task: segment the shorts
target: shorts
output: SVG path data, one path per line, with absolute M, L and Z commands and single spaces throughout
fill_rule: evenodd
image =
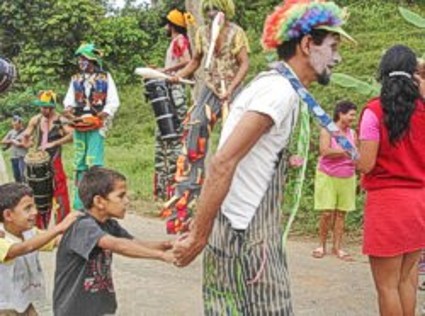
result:
M 356 193 L 356 176 L 354 175 L 348 178 L 339 178 L 330 176 L 316 169 L 314 201 L 314 209 L 322 211 L 326 210 L 335 211 L 333 210 L 344 211 L 352 211 L 356 209 L 355 201 Z

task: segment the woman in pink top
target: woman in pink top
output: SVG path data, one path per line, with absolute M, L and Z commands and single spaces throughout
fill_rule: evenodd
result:
M 355 195 L 356 185 L 355 166 L 353 162 L 346 153 L 323 128 L 320 134 L 320 156 L 316 173 L 315 184 L 315 194 L 314 198 L 315 210 L 320 211 L 319 238 L 320 243 L 318 248 L 315 249 L 312 254 L 314 258 L 322 258 L 326 253 L 326 243 L 329 230 L 332 229 L 333 233 L 333 244 L 332 253 L 342 260 L 351 260 L 351 258 L 341 247 L 344 230 L 345 216 L 348 211 L 355 210 Z M 356 105 L 348 101 L 337 102 L 334 112 L 334 120 L 340 129 L 354 145 L 356 142 L 356 135 L 353 129 L 350 128 L 356 119 L 356 113 L 357 109 Z

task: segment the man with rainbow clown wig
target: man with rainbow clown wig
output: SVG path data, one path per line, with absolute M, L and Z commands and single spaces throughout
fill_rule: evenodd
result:
M 167 225 L 167 233 L 178 233 L 185 229 L 189 214 L 189 205 L 198 196 L 205 177 L 204 163 L 207 155 L 210 135 L 218 120 L 225 117 L 228 110 L 228 105 L 240 91 L 242 82 L 248 72 L 249 64 L 248 52 L 249 48 L 247 37 L 243 29 L 231 21 L 235 14 L 235 6 L 232 0 L 201 0 L 201 7 L 205 22 L 196 32 L 193 57 L 187 66 L 177 72 L 174 76 L 183 78 L 190 76 L 201 67 L 205 70 L 200 91 L 194 106 L 188 110 L 188 116 L 185 123 L 186 130 L 183 136 L 183 146 L 181 154 L 177 161 L 177 168 L 175 176 L 176 185 L 174 195 L 164 206 L 162 215 L 169 218 Z M 213 32 L 213 25 L 217 25 L 217 32 Z M 177 78 L 173 81 L 178 82 Z M 213 34 L 217 34 L 216 38 Z
M 63 102 L 65 109 L 64 115 L 72 121 L 72 126 L 74 129 L 74 166 L 76 170 L 74 194 L 73 208 L 79 210 L 83 208 L 82 203 L 78 195 L 78 185 L 84 173 L 92 166 L 104 166 L 104 141 L 107 129 L 120 104 L 116 86 L 110 73 L 103 70 L 102 52 L 96 48 L 94 44 L 82 44 L 74 54 L 78 59 L 78 64 L 80 72 L 72 77 L 68 91 Z
M 341 28 L 346 19 L 346 12 L 332 2 L 287 0 L 268 17 L 265 24 L 262 41 L 265 49 L 276 51 L 280 61 L 270 70 L 261 73 L 242 91 L 234 102 L 228 118 L 224 125 L 217 153 L 212 158 L 197 206 L 197 211 L 189 232 L 174 244 L 175 265 L 183 267 L 191 263 L 200 252 L 204 249 L 203 290 L 205 315 L 293 315 L 288 269 L 284 248 L 284 230 L 281 224 L 281 213 L 282 191 L 289 162 L 287 149 L 296 123 L 300 117 L 300 139 L 298 148 L 302 149 L 309 146 L 308 126 L 309 112 L 324 127 L 337 137 L 337 141 L 354 159 L 357 154 L 353 148 L 334 126 L 331 119 L 322 109 L 306 89 L 313 82 L 328 83 L 332 68 L 342 60 L 338 52 L 342 37 L 352 40 Z

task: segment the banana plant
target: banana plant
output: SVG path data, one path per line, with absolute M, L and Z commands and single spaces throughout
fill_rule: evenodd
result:
M 398 8 L 398 9 L 401 15 L 407 22 L 412 24 L 419 28 L 424 29 L 425 27 L 425 18 L 424 18 L 418 14 L 408 9 L 401 7 Z
M 331 78 L 331 83 L 335 84 L 344 88 L 351 89 L 358 93 L 366 96 L 370 98 L 379 95 L 380 91 L 380 84 L 376 80 L 372 78 L 371 83 L 366 82 L 358 79 L 346 74 L 340 73 L 334 73 Z
M 408 9 L 401 7 L 398 8 L 398 9 L 401 15 L 404 19 L 404 20 L 413 25 L 421 29 L 425 29 L 425 18 L 414 12 Z M 425 59 L 425 53 L 423 56 L 422 54 L 422 59 Z

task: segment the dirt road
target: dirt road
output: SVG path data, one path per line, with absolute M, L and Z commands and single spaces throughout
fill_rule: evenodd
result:
M 365 316 L 372 315 L 377 315 L 376 298 L 370 273 L 366 258 L 360 255 L 355 255 L 356 261 L 351 263 L 343 262 L 332 256 L 328 256 L 322 259 L 313 259 L 310 254 L 315 245 L 311 242 L 299 241 L 289 241 L 288 246 L 288 254 L 295 315 L 331 316 L 336 315 L 346 316 L 357 315 Z M 202 314 L 201 288 L 201 261 L 199 257 L 194 264 L 185 269 L 180 269 L 158 262 L 143 260 L 136 260 L 115 256 L 113 272 L 118 299 L 118 315 L 125 316 L 149 316 L 153 315 L 170 316 L 190 315 L 198 316 Z M 123 222 L 123 226 L 136 236 L 142 239 L 164 239 L 164 224 L 160 221 L 129 214 Z M 44 267 L 48 286 L 48 301 L 37 305 L 42 316 L 51 315 L 50 306 L 54 268 L 54 254 L 42 254 L 42 263 Z M 359 248 L 350 248 L 349 251 L 354 254 L 359 253 Z M 421 293 L 420 299 L 424 300 L 425 295 Z

